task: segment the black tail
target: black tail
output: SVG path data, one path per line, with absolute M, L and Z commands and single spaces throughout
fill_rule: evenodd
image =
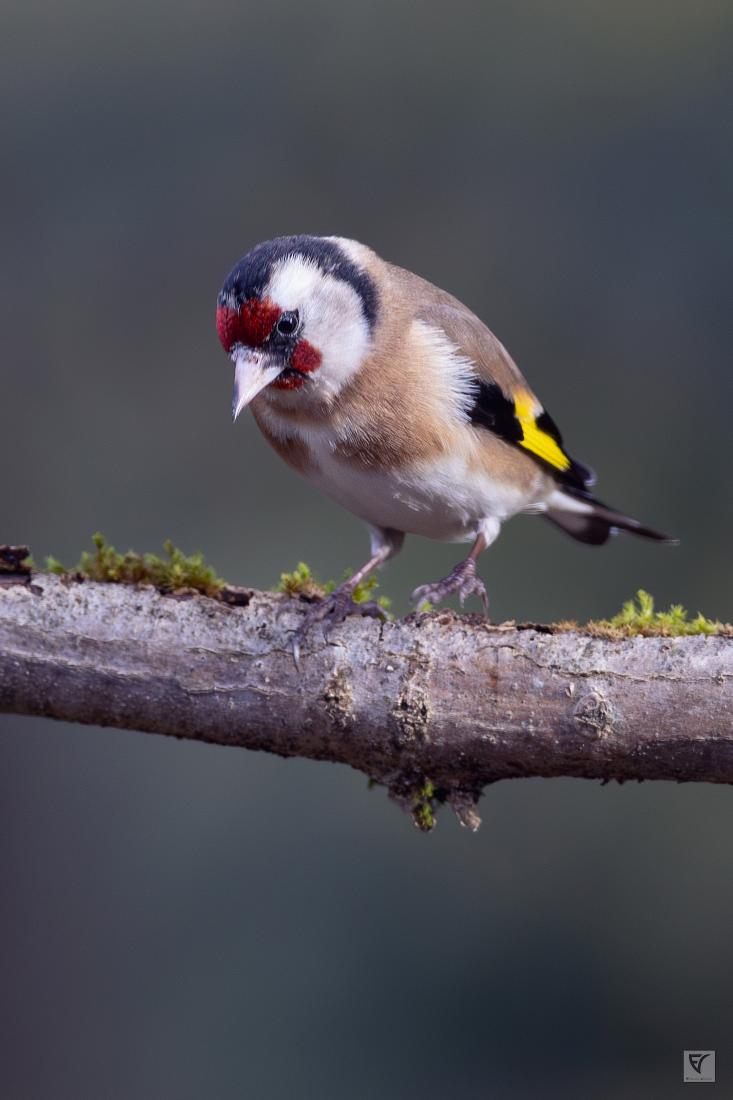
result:
M 608 507 L 585 490 L 564 486 L 548 500 L 545 517 L 576 540 L 593 545 L 601 545 L 620 530 L 625 530 L 642 537 L 675 545 L 679 540 L 660 532 Z

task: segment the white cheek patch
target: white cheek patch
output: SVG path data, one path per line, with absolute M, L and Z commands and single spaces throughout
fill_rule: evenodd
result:
M 347 282 L 322 272 L 316 263 L 303 256 L 295 255 L 286 257 L 275 264 L 264 295 L 284 310 L 296 310 L 302 315 L 303 335 L 321 354 L 321 365 L 312 378 L 324 395 L 335 395 L 360 366 L 369 349 L 370 335 L 359 295 Z

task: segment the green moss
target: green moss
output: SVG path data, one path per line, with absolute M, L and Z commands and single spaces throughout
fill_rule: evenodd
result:
M 285 572 L 281 574 L 280 581 L 276 588 L 277 592 L 283 593 L 292 598 L 299 596 L 303 596 L 307 598 L 322 598 L 326 593 L 326 588 L 317 582 L 309 566 L 303 562 L 299 562 L 294 571 L 289 573 Z
M 302 596 L 311 599 L 322 598 L 332 592 L 337 586 L 337 582 L 332 580 L 322 583 L 317 580 L 309 566 L 301 561 L 292 573 L 282 573 L 276 591 L 281 592 L 291 597 Z M 353 601 L 358 604 L 368 602 L 375 599 L 375 591 L 378 587 L 377 577 L 373 575 L 356 584 L 353 594 Z M 380 595 L 375 601 L 387 614 L 391 606 L 390 598 Z M 346 571 L 341 579 L 346 580 L 351 576 L 350 571 Z
M 358 604 L 374 601 L 387 613 L 391 610 L 391 599 L 384 595 L 376 596 L 376 590 L 379 586 L 376 575 L 373 574 L 357 584 L 352 595 L 353 601 Z M 336 586 L 334 582 L 328 582 L 327 591 L 332 591 Z M 350 576 L 350 572 L 346 571 L 343 576 L 343 580 L 347 580 Z
M 691 619 L 683 606 L 679 604 L 671 605 L 667 611 L 655 611 L 653 597 L 647 592 L 640 589 L 637 593 L 636 598 L 625 602 L 621 611 L 610 619 L 590 621 L 585 629 L 590 633 L 598 636 L 617 637 L 625 637 L 637 635 L 650 636 L 671 636 L 708 635 L 726 632 L 731 628 L 718 621 L 711 620 L 699 613 Z
M 429 780 L 425 780 L 423 784 L 415 790 L 411 810 L 413 819 L 417 827 L 422 831 L 429 831 L 433 829 L 436 823 L 435 808 L 435 791 L 434 784 Z
M 53 557 L 46 558 L 46 570 L 56 574 L 78 574 L 92 581 L 132 584 L 146 583 L 167 591 L 183 589 L 193 589 L 209 596 L 216 596 L 226 584 L 205 561 L 201 552 L 187 556 L 168 539 L 164 544 L 164 557 L 149 553 L 139 554 L 131 550 L 122 555 L 108 544 L 104 536 L 98 533 L 93 536 L 94 552 L 84 551 L 80 560 L 73 569 L 69 569 Z

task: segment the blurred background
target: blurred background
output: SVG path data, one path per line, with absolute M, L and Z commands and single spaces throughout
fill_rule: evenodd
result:
M 679 549 L 620 538 L 602 551 L 577 545 L 535 518 L 517 518 L 482 562 L 495 617 L 541 620 L 611 615 L 638 587 L 721 619 L 733 620 L 730 574 L 730 212 L 733 7 L 725 0 L 407 3 L 403 0 L 285 2 L 5 3 L 1 50 L 0 430 L 5 456 L 0 541 L 29 542 L 37 561 L 50 552 L 70 564 L 99 529 L 120 549 L 157 550 L 168 536 L 187 551 L 202 549 L 228 581 L 267 587 L 302 559 L 325 579 L 363 561 L 367 543 L 361 525 L 291 473 L 260 438 L 251 417 L 230 425 L 231 367 L 215 339 L 214 298 L 230 266 L 257 241 L 295 231 L 353 236 L 466 300 L 505 342 L 562 428 L 572 452 L 598 469 L 600 497 L 681 538 Z M 427 838 L 356 772 L 148 736 L 1 718 L 2 1091 L 11 1100 L 269 1098 L 667 1097 L 681 1091 L 683 1048 L 718 1049 L 718 1082 L 733 1092 L 732 794 L 702 785 L 601 786 L 573 780 L 500 783 L 482 799 L 483 829 L 472 837 L 445 813 Z M 400 612 L 414 584 L 441 577 L 456 561 L 456 548 L 412 539 L 381 580 Z

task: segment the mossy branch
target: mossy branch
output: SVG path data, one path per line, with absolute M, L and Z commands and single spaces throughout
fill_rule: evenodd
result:
M 68 568 L 54 557 L 48 556 L 45 563 L 47 572 L 70 579 L 151 586 L 166 594 L 184 595 L 198 593 L 233 603 L 232 594 L 249 591 L 229 584 L 220 577 L 200 552 L 187 556 L 168 539 L 164 544 L 164 557 L 151 553 L 140 554 L 132 550 L 120 555 L 100 532 L 92 536 L 93 552 L 83 551 L 76 566 Z M 625 602 L 620 612 L 608 619 L 592 620 L 584 625 L 569 621 L 552 624 L 553 631 L 581 631 L 595 637 L 614 639 L 636 636 L 666 637 L 733 633 L 733 626 L 706 617 L 699 612 L 691 619 L 682 604 L 672 605 L 668 611 L 656 611 L 653 597 L 641 588 L 635 598 Z M 293 571 L 282 573 L 274 591 L 291 598 L 299 597 L 309 601 L 318 600 L 333 591 L 338 582 L 331 580 L 320 582 L 306 562 L 299 562 Z M 35 565 L 26 547 L 0 546 L 0 579 L 4 573 L 26 578 Z M 374 601 L 379 583 L 373 574 L 357 585 L 352 595 L 356 604 Z M 391 599 L 381 594 L 375 600 L 385 612 L 385 618 L 390 618 Z M 418 608 L 421 613 L 432 611 L 432 606 L 427 601 Z M 341 579 L 347 579 L 351 574 L 348 569 Z
M 486 783 L 525 776 L 576 776 L 603 780 L 660 779 L 733 783 L 733 633 L 723 625 L 688 617 L 677 608 L 660 614 L 645 595 L 612 619 L 588 628 L 493 626 L 480 617 L 441 612 L 382 622 L 355 616 L 336 628 L 326 642 L 315 629 L 296 669 L 289 644 L 309 602 L 318 596 L 310 571 L 301 566 L 277 595 L 228 586 L 197 556 L 186 558 L 170 547 L 162 560 L 120 554 L 98 539 L 95 551 L 64 575 L 29 574 L 25 548 L 0 547 L 0 711 L 154 732 L 350 764 L 387 789 L 421 829 L 431 829 L 440 803 L 450 803 L 464 824 L 477 827 L 476 803 Z

